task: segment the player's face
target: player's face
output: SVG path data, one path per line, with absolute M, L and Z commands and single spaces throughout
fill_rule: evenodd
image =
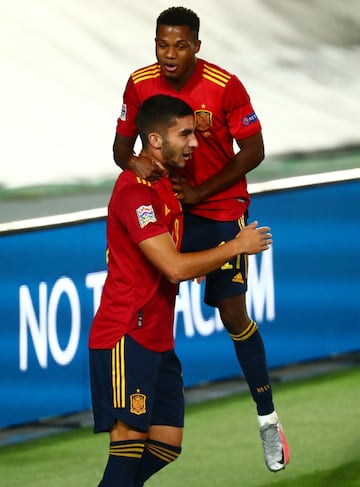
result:
M 195 40 L 193 35 L 188 26 L 174 26 L 160 25 L 155 39 L 156 47 L 156 56 L 165 77 L 173 84 L 181 87 L 189 78 L 195 69 L 196 63 L 196 53 L 199 51 L 201 42 L 199 40 Z
M 191 157 L 194 149 L 199 145 L 195 135 L 195 121 L 193 116 L 190 115 L 185 117 L 177 119 L 176 124 L 168 129 L 167 133 L 162 140 L 162 153 L 164 164 L 170 167 L 182 168 Z

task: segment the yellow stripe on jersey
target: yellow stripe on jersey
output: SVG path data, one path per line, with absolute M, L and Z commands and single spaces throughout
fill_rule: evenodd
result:
M 161 71 L 161 68 L 159 64 L 155 63 L 151 65 L 137 70 L 133 72 L 131 76 L 134 78 L 140 77 L 144 75 L 152 74 L 156 74 L 157 72 Z
M 160 77 L 161 71 L 160 65 L 156 64 L 152 65 L 152 66 L 135 71 L 131 76 L 134 83 L 135 84 L 136 84 L 141 81 L 148 79 Z
M 148 186 L 150 187 L 152 186 L 151 182 L 150 182 L 145 179 L 141 178 L 137 176 L 136 177 L 137 181 L 139 184 L 143 184 Z
M 225 87 L 228 81 L 230 80 L 231 76 L 228 74 L 218 70 L 206 64 L 205 63 L 203 73 L 203 77 L 222 87 Z
M 176 218 L 173 225 L 173 238 L 176 248 L 178 248 L 180 237 L 180 222 L 178 218 Z
M 113 404 L 114 408 L 125 408 L 125 366 L 124 357 L 125 337 L 122 337 L 112 350 L 112 378 L 113 400 Z

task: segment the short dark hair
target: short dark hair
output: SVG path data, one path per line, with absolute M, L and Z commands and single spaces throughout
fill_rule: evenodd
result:
M 156 33 L 160 25 L 177 26 L 188 26 L 191 32 L 193 33 L 195 40 L 198 40 L 199 34 L 200 24 L 200 20 L 196 13 L 188 8 L 182 7 L 171 7 L 164 11 L 158 16 L 156 26 Z
M 148 144 L 148 133 L 155 131 L 164 134 L 169 127 L 173 126 L 178 118 L 182 118 L 190 115 L 194 115 L 193 109 L 185 102 L 178 98 L 166 95 L 155 95 L 146 99 L 141 106 L 137 113 L 136 121 L 138 133 L 145 148 Z

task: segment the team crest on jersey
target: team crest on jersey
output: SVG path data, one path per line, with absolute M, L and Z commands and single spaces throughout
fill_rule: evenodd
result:
M 136 212 L 139 223 L 141 228 L 143 228 L 147 225 L 152 222 L 156 222 L 157 221 L 154 210 L 152 206 L 153 205 L 143 205 L 136 209 Z
M 126 121 L 127 109 L 127 107 L 125 103 L 123 103 L 122 106 L 121 110 L 120 119 L 122 121 Z
M 146 414 L 146 395 L 141 393 L 139 389 L 138 388 L 136 393 L 130 395 L 130 412 L 136 415 Z
M 213 125 L 212 122 L 212 114 L 210 111 L 206 110 L 202 109 L 204 110 L 196 110 L 195 113 L 196 129 L 203 132 L 207 131 Z

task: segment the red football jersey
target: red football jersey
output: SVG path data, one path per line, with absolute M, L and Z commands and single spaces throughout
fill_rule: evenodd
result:
M 140 178 L 130 171 L 125 169 L 118 177 L 108 206 L 107 229 L 108 272 L 102 294 L 99 308 L 94 318 L 89 337 L 89 347 L 97 349 L 111 349 L 124 334 L 128 334 L 137 342 L 148 349 L 161 352 L 174 348 L 173 326 L 175 301 L 177 290 L 177 286 L 169 282 L 150 262 L 139 249 L 138 242 L 166 232 L 171 234 L 178 249 L 182 239 L 182 214 L 181 205 L 174 195 L 168 178 L 164 177 L 154 184 Z
M 176 91 L 168 82 L 162 72 L 159 64 L 154 64 L 136 71 L 130 76 L 124 92 L 122 109 L 117 126 L 117 133 L 126 136 L 136 136 L 136 114 L 140 106 L 145 99 L 156 94 L 165 94 L 181 98 L 193 108 L 196 120 L 196 133 L 199 145 L 194 152 L 192 160 L 187 162 L 184 173 L 191 184 L 198 185 L 220 171 L 234 155 L 234 139 L 243 139 L 261 131 L 261 125 L 251 104 L 250 98 L 244 86 L 236 76 L 217 66 L 197 58 L 197 65 L 193 74 L 187 83 L 180 91 Z M 231 220 L 239 218 L 245 211 L 249 204 L 249 197 L 246 178 L 244 177 L 231 187 L 215 195 L 192 208 L 192 212 L 205 217 L 217 220 Z

